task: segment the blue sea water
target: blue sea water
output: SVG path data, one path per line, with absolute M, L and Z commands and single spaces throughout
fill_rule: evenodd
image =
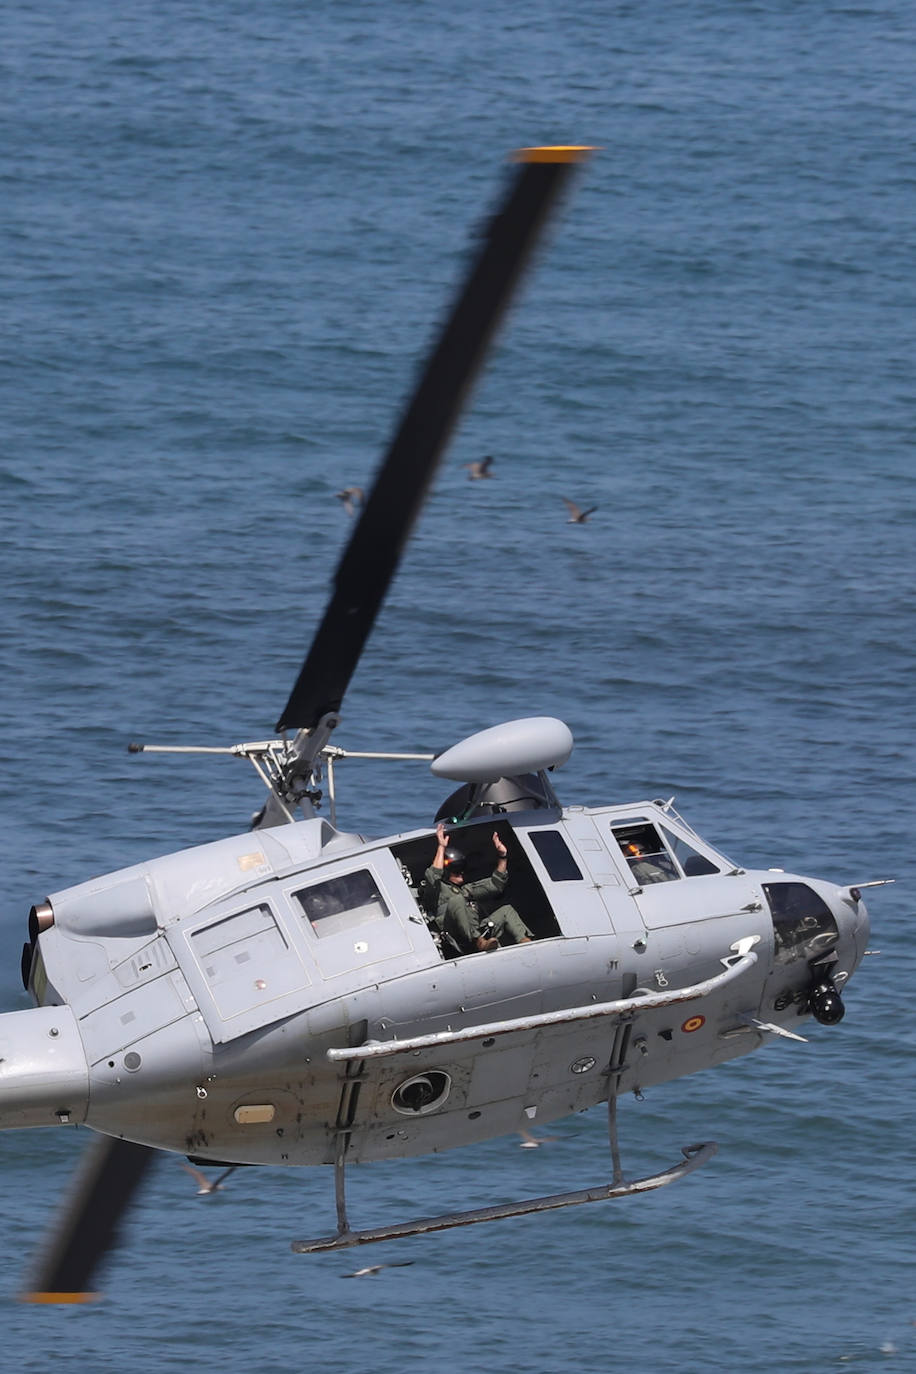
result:
M 333 1256 L 291 1256 L 288 1241 L 330 1229 L 334 1209 L 330 1171 L 249 1171 L 203 1201 L 175 1160 L 160 1165 L 108 1270 L 106 1301 L 90 1309 L 37 1309 L 15 1303 L 22 1266 L 85 1142 L 80 1130 L 0 1136 L 4 1353 L 10 1368 L 177 1370 L 461 1370 L 903 1371 L 916 1365 L 913 1174 L 914 446 L 913 321 L 916 304 L 916 27 L 909 4 L 794 0 L 489 4 L 159 0 L 126 6 L 9 0 L 0 27 L 2 639 L 0 643 L 0 786 L 4 839 L 0 1007 L 24 1007 L 18 955 L 31 902 L 84 877 L 244 828 L 261 786 L 238 761 L 128 757 L 127 741 L 222 744 L 269 735 L 316 626 L 349 524 L 333 492 L 369 480 L 513 147 L 547 141 L 596 144 L 477 388 L 348 695 L 339 742 L 352 749 L 435 750 L 500 719 L 549 712 L 569 721 L 577 747 L 556 782 L 567 803 L 671 796 L 699 831 L 736 860 L 852 882 L 896 878 L 870 897 L 875 950 L 848 988 L 846 1021 L 624 1104 L 620 1124 L 628 1173 L 663 1166 L 693 1139 L 717 1138 L 720 1155 L 693 1178 L 652 1196 Z M 596 1183 L 610 1173 L 602 1112 L 558 1124 L 541 1150 L 519 1150 L 517 1140 L 354 1172 L 350 1213 L 358 1224 Z M 423 766 L 346 763 L 340 770 L 342 824 L 372 834 L 426 824 L 442 796 Z M 387 1257 L 413 1261 L 339 1290 L 340 1274 Z M 493 453 L 494 481 L 468 484 L 462 463 Z M 585 527 L 567 525 L 563 496 L 599 508 Z

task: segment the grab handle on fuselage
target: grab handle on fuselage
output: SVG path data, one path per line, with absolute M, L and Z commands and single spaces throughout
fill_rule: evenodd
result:
M 638 1012 L 701 999 L 738 977 L 758 961 L 752 947 L 761 939 L 757 934 L 739 939 L 729 947 L 733 953 L 720 959 L 725 972 L 688 987 L 661 993 L 651 993 L 605 1003 L 516 1018 L 400 1040 L 367 1043 L 356 1047 L 329 1048 L 327 1058 L 332 1062 L 372 1059 L 431 1048 L 447 1046 L 473 1040 L 607 1016 L 627 1016 Z

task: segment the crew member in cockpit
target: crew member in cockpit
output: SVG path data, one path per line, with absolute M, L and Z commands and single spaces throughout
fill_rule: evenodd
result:
M 631 839 L 621 843 L 624 852 L 631 870 L 638 882 L 642 885 L 668 880 L 676 875 L 672 871 L 667 871 L 656 861 L 656 856 L 649 857 L 647 849 L 641 841 Z
M 490 877 L 469 883 L 465 882 L 466 859 L 461 851 L 451 845 L 443 822 L 437 825 L 437 850 L 433 863 L 424 876 L 424 886 L 435 901 L 435 922 L 442 933 L 452 941 L 461 953 L 493 951 L 501 944 L 531 942 L 531 933 L 512 906 L 505 903 L 486 915 L 481 912 L 478 903 L 481 898 L 501 896 L 508 882 L 507 849 L 495 831 L 492 837 L 498 858 L 496 866 Z

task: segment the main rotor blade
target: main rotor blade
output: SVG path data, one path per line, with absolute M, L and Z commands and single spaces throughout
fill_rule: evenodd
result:
M 295 685 L 276 728 L 313 728 L 327 712 L 337 712 L 396 569 L 463 403 L 486 355 L 486 351 L 549 214 L 575 165 L 591 150 L 580 147 L 524 149 L 515 155 L 519 164 L 502 205 L 494 216 L 380 468 L 357 525 L 337 567 L 332 596 Z
M 21 1299 L 25 1301 L 41 1303 L 77 1303 L 89 1301 L 99 1295 L 93 1288 L 93 1278 L 107 1252 L 117 1244 L 119 1225 L 158 1151 L 145 1146 L 114 1138 L 98 1137 L 86 1148 L 61 1215 L 56 1218 Z

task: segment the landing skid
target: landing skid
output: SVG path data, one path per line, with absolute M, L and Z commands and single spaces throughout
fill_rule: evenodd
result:
M 612 1183 L 578 1191 L 555 1194 L 526 1200 L 429 1217 L 392 1225 L 357 1230 L 343 1229 L 333 1236 L 293 1242 L 291 1248 L 294 1253 L 316 1253 L 474 1224 L 616 1198 L 653 1190 L 675 1181 L 702 1165 L 717 1152 L 718 1146 L 714 1141 L 682 1148 L 683 1161 L 662 1172 L 629 1182 Z
M 629 1182 L 625 1181 L 621 1164 L 617 1128 L 617 1095 L 624 1072 L 632 1027 L 627 1023 L 617 1026 L 606 1074 L 609 1081 L 608 1112 L 608 1135 L 613 1169 L 611 1182 L 591 1188 L 424 1218 L 392 1225 L 352 1230 L 347 1219 L 345 1192 L 346 1156 L 356 1100 L 355 1093 L 361 1076 L 359 1064 L 349 1065 L 338 1112 L 338 1141 L 335 1162 L 335 1186 L 338 1229 L 336 1235 L 291 1243 L 293 1253 L 315 1253 L 552 1210 L 651 1191 L 673 1182 L 691 1172 L 716 1154 L 718 1147 L 714 1141 L 682 1147 L 683 1160 L 664 1171 Z

